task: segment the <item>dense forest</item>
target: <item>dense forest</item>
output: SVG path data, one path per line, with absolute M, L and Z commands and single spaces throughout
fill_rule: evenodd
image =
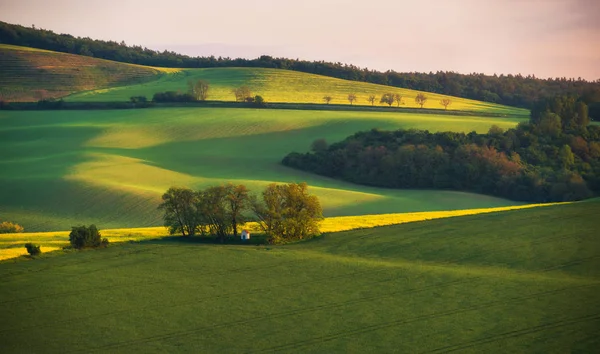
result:
M 519 124 L 516 128 L 505 131 L 493 125 L 487 134 L 444 132 L 433 133 L 417 130 L 382 131 L 376 129 L 357 133 L 340 142 L 328 146 L 321 138 L 312 144 L 310 153 L 291 153 L 282 160 L 284 165 L 335 178 L 361 184 L 393 188 L 418 188 L 463 190 L 493 195 L 521 201 L 534 202 L 565 201 L 584 199 L 600 193 L 600 125 L 590 125 L 585 103 L 573 97 L 559 97 L 538 102 L 532 111 L 530 121 Z
M 52 31 L 0 22 L 0 43 L 26 46 L 131 63 L 154 66 L 188 68 L 225 67 L 258 67 L 287 69 L 357 81 L 368 82 L 424 91 L 439 93 L 531 109 L 533 103 L 541 99 L 562 95 L 575 95 L 581 98 L 589 107 L 592 119 L 600 120 L 600 80 L 592 82 L 581 79 L 562 78 L 548 79 L 538 79 L 533 76 L 509 75 L 459 74 L 454 72 L 418 73 L 402 73 L 391 71 L 381 72 L 346 64 L 320 61 L 309 61 L 263 56 L 253 60 L 216 57 L 192 57 L 169 51 L 160 52 L 139 46 L 128 46 L 124 42 L 104 41 L 78 37 L 66 34 L 57 34 Z

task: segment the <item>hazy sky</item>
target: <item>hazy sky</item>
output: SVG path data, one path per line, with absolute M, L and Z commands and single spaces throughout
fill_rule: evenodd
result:
M 413 71 L 425 72 L 443 70 L 465 73 L 478 72 L 489 74 L 512 73 L 533 74 L 539 77 L 582 77 L 589 80 L 600 80 L 600 0 L 431 0 L 423 1 L 379 0 L 375 1 L 331 0 L 230 0 L 224 1 L 136 0 L 0 0 L 0 21 L 38 27 L 57 32 L 140 45 L 159 50 L 167 49 L 190 55 L 208 55 L 253 58 L 263 54 L 313 60 L 337 61 L 380 70 Z

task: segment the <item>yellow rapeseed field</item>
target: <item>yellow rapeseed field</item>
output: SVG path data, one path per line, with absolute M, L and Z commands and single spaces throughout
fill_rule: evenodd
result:
M 545 204 L 530 204 L 518 206 L 441 211 L 403 213 L 333 217 L 325 218 L 321 223 L 321 233 L 327 233 L 338 232 L 364 228 L 369 228 L 436 219 L 496 212 L 554 205 L 568 203 L 547 203 Z M 30 242 L 42 245 L 41 249 L 43 253 L 60 249 L 68 244 L 69 231 L 47 232 L 10 234 L 0 235 L 0 260 L 18 257 L 27 254 L 23 244 Z M 129 228 L 101 230 L 101 235 L 113 243 L 117 242 L 138 241 L 168 236 L 167 230 L 163 227 L 147 227 L 145 228 Z M 250 222 L 242 227 L 254 232 L 262 232 L 256 222 Z

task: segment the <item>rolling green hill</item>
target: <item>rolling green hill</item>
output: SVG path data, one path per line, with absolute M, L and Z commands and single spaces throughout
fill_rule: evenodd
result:
M 314 193 L 320 197 L 327 216 L 374 214 L 419 211 L 446 210 L 513 205 L 518 203 L 481 195 L 448 191 L 410 190 L 389 190 L 355 185 L 296 171 L 280 165 L 281 158 L 291 151 L 306 151 L 314 139 L 325 138 L 331 143 L 357 131 L 371 129 L 419 128 L 434 131 L 486 131 L 493 124 L 506 128 L 514 126 L 521 120 L 510 119 L 365 112 L 187 108 L 143 110 L 71 111 L 0 111 L 0 196 L 0 214 L 3 219 L 19 223 L 29 231 L 65 230 L 76 224 L 95 223 L 102 228 L 139 227 L 161 225 L 161 217 L 156 209 L 161 194 L 172 185 L 199 187 L 227 182 L 242 183 L 257 193 L 270 182 L 307 182 Z
M 4 352 L 109 352 L 113 353 L 152 352 L 322 352 L 333 353 L 400 352 L 537 353 L 594 352 L 600 344 L 597 333 L 600 325 L 600 240 L 597 236 L 599 199 L 571 204 L 429 221 L 326 235 L 313 241 L 277 247 L 205 245 L 174 238 L 116 245 L 103 250 L 74 252 L 64 255 L 43 255 L 34 261 L 0 262 L 2 289 L 0 293 L 0 341 Z
M 331 103 L 349 105 L 347 95 L 354 92 L 358 98 L 354 105 L 372 105 L 368 101 L 369 95 L 375 95 L 377 99 L 375 105 L 380 106 L 379 100 L 384 93 L 399 93 L 403 98 L 401 107 L 416 108 L 420 107 L 414 101 L 417 91 L 361 82 L 351 81 L 287 70 L 258 68 L 208 68 L 206 69 L 186 69 L 151 82 L 126 86 L 104 90 L 96 90 L 75 94 L 66 99 L 70 101 L 126 101 L 132 96 L 144 95 L 151 99 L 154 93 L 164 91 L 186 91 L 188 80 L 203 79 L 210 83 L 209 100 L 235 101 L 232 89 L 244 85 L 250 86 L 254 94 L 261 95 L 268 102 L 305 103 L 324 103 L 323 97 L 327 95 L 332 97 Z M 447 109 L 454 110 L 527 115 L 528 110 L 478 101 L 429 93 L 425 93 L 428 99 L 423 108 L 443 109 L 439 102 L 443 98 L 450 98 L 452 103 Z
M 173 70 L 141 66 L 116 62 L 88 57 L 17 46 L 0 44 L 0 99 L 8 102 L 13 101 L 37 101 L 41 99 L 55 98 L 65 96 L 74 92 L 104 88 L 155 80 L 165 73 Z
M 150 100 L 154 93 L 165 91 L 186 91 L 188 80 L 205 79 L 211 84 L 208 100 L 234 101 L 232 89 L 244 85 L 249 86 L 255 94 L 261 95 L 269 102 L 302 103 L 323 103 L 323 96 L 332 96 L 331 104 L 348 104 L 347 97 L 351 92 L 357 95 L 357 105 L 370 105 L 366 98 L 371 95 L 378 96 L 375 105 L 380 106 L 379 100 L 384 93 L 398 93 L 404 98 L 401 107 L 415 108 L 419 107 L 414 101 L 417 91 L 361 82 L 351 81 L 281 69 L 247 68 L 169 69 L 127 64 L 81 56 L 8 45 L 0 45 L 0 64 L 3 68 L 0 78 L 1 94 L 5 101 L 32 101 L 44 98 L 67 96 L 68 101 L 85 102 L 128 101 L 131 96 L 147 96 Z M 428 100 L 423 108 L 443 109 L 439 102 L 442 98 L 450 98 L 452 103 L 447 109 L 513 115 L 528 115 L 528 110 L 484 102 L 430 93 L 426 93 Z

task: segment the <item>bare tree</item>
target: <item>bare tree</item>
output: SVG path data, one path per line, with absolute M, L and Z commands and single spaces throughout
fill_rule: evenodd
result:
M 383 95 L 380 100 L 380 103 L 384 103 L 389 105 L 391 107 L 395 100 L 394 94 L 390 93 L 387 93 Z
M 253 97 L 250 88 L 246 86 L 242 86 L 240 87 L 232 90 L 236 98 L 236 101 L 241 102 L 247 101 L 248 99 Z
M 402 102 L 402 95 L 398 94 L 394 94 L 394 98 L 396 102 L 398 107 L 399 107 Z
M 200 101 L 204 101 L 207 99 L 208 95 L 209 87 L 209 83 L 204 80 L 200 79 L 195 82 L 191 80 L 189 81 L 188 82 L 189 92 L 196 100 Z
M 447 108 L 450 104 L 451 106 L 452 101 L 448 98 L 443 98 L 445 99 L 440 100 L 440 103 L 443 107 L 444 105 L 445 110 L 447 110 Z
M 349 102 L 350 102 L 352 106 L 353 104 L 353 102 L 358 100 L 357 99 L 356 94 L 352 93 L 353 94 L 349 94 L 347 98 Z
M 368 98 L 368 100 L 373 106 L 376 99 L 376 96 L 375 95 L 370 95 Z
M 332 97 L 328 95 L 327 95 L 323 97 L 323 100 L 327 103 L 325 104 L 329 104 L 332 99 Z
M 415 102 L 420 105 L 420 108 L 423 108 L 423 106 L 427 100 L 428 99 L 423 93 L 419 93 L 415 98 Z

